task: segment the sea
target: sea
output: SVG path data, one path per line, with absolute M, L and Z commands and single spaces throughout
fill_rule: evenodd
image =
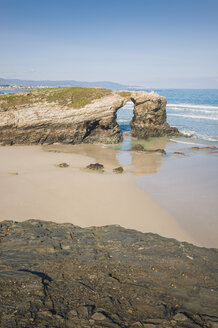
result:
M 167 100 L 167 105 L 166 109 L 167 113 L 167 121 L 170 125 L 178 128 L 180 132 L 182 132 L 187 139 L 180 142 L 185 142 L 203 145 L 208 144 L 218 146 L 218 90 L 214 89 L 152 89 L 144 89 L 144 91 L 149 92 L 153 91 L 162 96 L 165 96 Z M 133 104 L 130 100 L 123 108 L 118 111 L 117 116 L 118 123 L 120 126 L 122 132 L 126 132 L 130 131 L 129 123 L 133 116 Z

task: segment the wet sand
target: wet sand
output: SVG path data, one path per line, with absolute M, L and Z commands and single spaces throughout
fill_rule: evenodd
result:
M 118 162 L 115 151 L 106 149 L 101 146 L 92 145 L 72 146 L 75 151 L 71 152 L 64 145 L 61 149 L 54 145 L 52 149 L 48 145 L 46 149 L 39 146 L 12 146 L 0 148 L 0 220 L 8 219 L 20 221 L 28 219 L 36 219 L 51 220 L 57 222 L 69 222 L 82 227 L 115 224 L 145 232 L 151 232 L 182 241 L 196 242 L 176 221 L 166 210 L 159 206 L 157 202 L 146 192 L 138 187 L 134 179 L 134 175 L 129 173 L 118 175 L 112 173 L 112 168 L 118 166 Z M 87 172 L 82 168 L 97 161 L 105 165 L 105 174 Z M 150 171 L 152 167 L 155 173 L 162 159 L 156 155 L 149 160 Z M 60 168 L 56 165 L 66 161 L 70 166 L 66 168 Z
M 213 150 L 192 150 L 190 142 L 191 141 L 187 140 L 183 143 L 169 143 L 166 149 L 168 156 L 163 162 L 157 173 L 147 176 L 137 178 L 137 182 L 140 187 L 151 194 L 157 202 L 171 214 L 183 229 L 189 233 L 199 246 L 218 248 L 218 204 L 217 200 L 218 192 L 218 154 Z M 175 150 L 185 154 L 185 156 L 173 154 Z

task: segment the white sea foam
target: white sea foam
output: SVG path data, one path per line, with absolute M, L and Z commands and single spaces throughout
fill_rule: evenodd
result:
M 125 109 L 132 110 L 133 110 L 133 106 L 134 108 L 133 104 L 129 104 L 127 103 L 126 105 L 121 108 L 121 111 L 123 109 L 127 110 Z
M 129 124 L 130 120 L 126 119 L 117 119 L 117 122 L 120 123 L 127 123 L 128 122 Z
M 167 104 L 168 107 L 178 107 L 193 108 L 209 109 L 218 109 L 218 106 L 204 105 L 188 104 L 184 103 L 184 104 L 182 103 L 180 104 Z
M 189 141 L 190 142 L 186 141 L 182 141 L 177 139 L 169 139 L 172 141 L 178 143 L 191 145 L 204 146 L 206 145 L 202 144 L 201 144 Z
M 205 110 L 200 108 L 198 109 L 189 108 L 177 107 L 176 106 L 174 107 L 169 108 L 172 110 L 190 112 L 205 114 L 218 114 L 218 110 L 214 109 L 216 110 Z
M 218 119 L 218 115 L 210 116 L 193 115 L 179 114 L 171 113 L 166 114 L 169 116 L 180 117 L 195 119 L 213 120 L 217 121 Z
M 194 136 L 196 133 L 196 131 L 184 129 L 182 130 L 180 130 L 180 132 L 187 136 Z
M 202 139 L 207 141 L 216 142 L 218 141 L 218 137 L 214 136 L 209 136 L 204 134 L 200 134 L 195 131 L 191 130 L 183 129 L 184 130 L 180 130 L 180 132 L 189 137 L 191 137 L 197 139 Z M 177 140 L 172 140 L 175 141 Z M 182 142 L 185 143 L 187 142 Z
M 196 138 L 197 137 L 204 140 L 208 141 L 217 142 L 218 141 L 218 137 L 215 137 L 214 135 L 214 137 L 201 134 L 196 134 Z

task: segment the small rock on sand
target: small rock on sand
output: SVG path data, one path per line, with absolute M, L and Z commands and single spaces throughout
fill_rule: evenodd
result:
M 214 150 L 218 148 L 215 146 L 210 146 L 200 147 L 197 146 L 189 148 L 192 150 Z
M 194 150 L 199 150 L 201 148 L 199 147 L 195 146 L 197 147 L 192 147 L 189 149 Z
M 57 164 L 59 165 L 57 166 L 61 168 L 65 168 L 69 167 L 69 164 L 68 164 L 64 162 L 64 163 Z
M 185 153 L 181 152 L 175 152 L 173 153 L 177 155 L 181 155 L 185 156 Z
M 166 153 L 164 149 L 147 150 L 141 145 L 141 144 L 136 144 L 132 146 L 131 151 L 138 151 L 146 153 L 158 153 L 163 155 L 167 154 Z
M 205 146 L 207 147 L 202 147 L 199 149 L 208 150 L 206 149 L 210 150 L 213 150 L 218 148 L 215 146 Z
M 157 149 L 153 150 L 146 151 L 148 152 L 153 153 L 158 153 L 164 155 L 166 155 L 166 151 L 163 149 Z
M 89 164 L 86 168 L 90 170 L 96 171 L 103 172 L 104 168 L 105 167 L 101 164 L 99 163 L 95 163 L 93 164 Z
M 116 168 L 115 169 L 114 167 L 113 172 L 118 174 L 123 173 L 124 170 L 122 166 Z
M 132 146 L 131 150 L 134 151 L 144 151 L 144 147 L 140 144 L 136 144 Z

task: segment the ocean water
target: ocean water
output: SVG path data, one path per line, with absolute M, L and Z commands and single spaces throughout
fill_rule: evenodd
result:
M 218 146 L 218 90 L 200 90 L 194 89 L 192 90 L 188 89 L 184 90 L 180 89 L 158 89 L 152 90 L 144 89 L 148 92 L 155 91 L 160 95 L 166 97 L 167 101 L 167 120 L 170 125 L 178 128 L 180 132 L 184 133 L 185 136 L 190 137 L 189 139 L 190 143 L 210 144 Z M 118 111 L 117 116 L 118 123 L 120 126 L 122 132 L 130 131 L 129 123 L 133 115 L 133 104 L 130 100 L 123 108 Z
M 15 90 L 1 89 L 0 90 L 0 95 L 3 94 L 14 93 L 26 91 L 30 91 L 28 89 L 24 89 L 20 90 L 22 89 Z

